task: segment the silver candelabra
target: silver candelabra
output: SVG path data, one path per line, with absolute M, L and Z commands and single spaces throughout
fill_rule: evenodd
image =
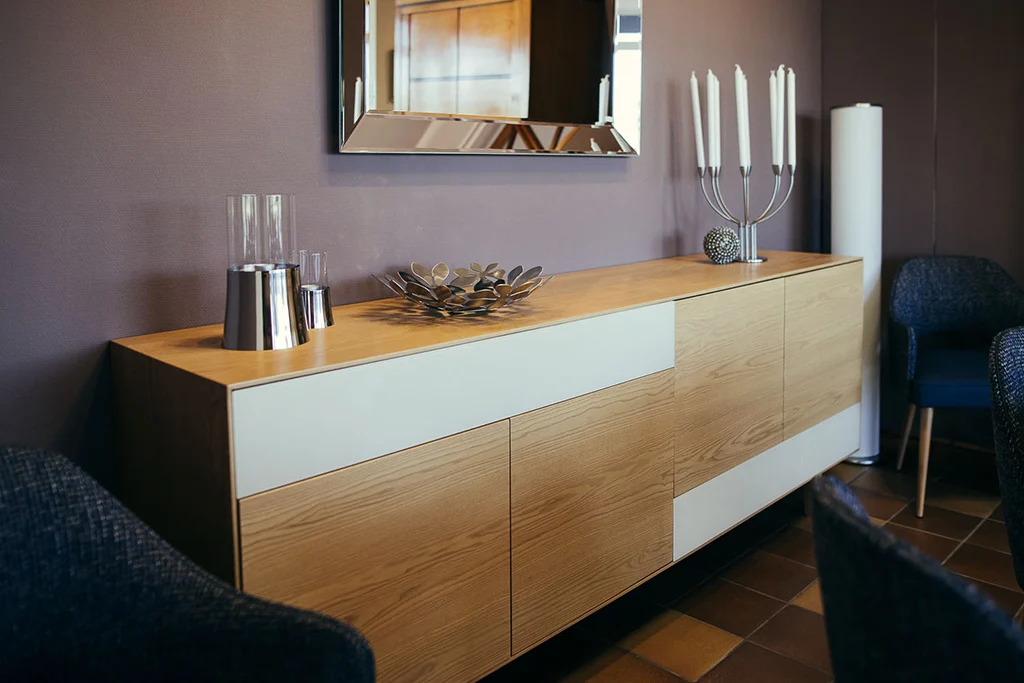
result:
M 750 207 L 750 188 L 751 166 L 740 167 L 743 185 L 743 209 L 741 214 L 737 215 L 727 205 L 722 194 L 720 185 L 721 167 L 698 168 L 702 192 L 707 202 L 718 215 L 737 226 L 740 243 L 740 249 L 737 261 L 749 263 L 760 263 L 766 260 L 758 255 L 757 242 L 757 225 L 774 217 L 788 201 L 793 191 L 796 168 L 794 164 L 788 164 L 789 187 L 781 202 L 776 205 L 781 187 L 783 170 L 780 165 L 773 165 L 774 187 L 771 199 L 766 209 L 753 219 Z M 711 176 L 712 196 L 708 194 L 705 182 L 705 175 Z

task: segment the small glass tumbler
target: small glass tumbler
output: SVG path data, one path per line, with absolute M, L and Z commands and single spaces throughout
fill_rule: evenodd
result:
M 330 298 L 330 290 L 327 269 L 327 253 L 323 251 L 299 250 L 299 263 L 302 297 L 307 329 L 320 329 L 328 327 L 334 324 Z

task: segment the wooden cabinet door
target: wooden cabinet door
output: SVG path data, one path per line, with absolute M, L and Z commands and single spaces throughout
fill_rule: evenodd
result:
M 413 112 L 508 117 L 527 117 L 529 104 L 531 11 L 530 0 L 444 0 L 409 3 L 399 0 L 396 9 L 396 109 Z
M 784 436 L 788 439 L 859 402 L 861 397 L 863 302 L 861 261 L 786 278 Z
M 680 495 L 780 443 L 783 437 L 783 367 L 785 283 L 779 279 L 681 300 L 676 303 L 675 425 L 675 496 Z
M 673 376 L 670 369 L 513 418 L 511 422 L 512 474 L 512 653 L 521 652 L 608 601 L 672 560 Z
M 473 681 L 510 659 L 509 478 L 509 422 L 503 421 L 241 500 L 239 504 L 243 588 L 249 593 L 331 615 L 355 625 L 366 635 L 376 655 L 379 681 Z
M 402 84 L 408 93 L 401 100 L 403 107 L 415 112 L 455 113 L 458 108 L 457 94 L 459 10 L 457 8 L 409 13 L 404 27 L 405 43 L 405 64 L 400 67 L 408 72 L 408 80 Z

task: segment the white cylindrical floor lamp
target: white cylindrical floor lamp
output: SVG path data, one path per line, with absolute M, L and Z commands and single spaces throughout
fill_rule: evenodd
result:
M 860 448 L 847 461 L 857 464 L 874 464 L 879 459 L 880 404 L 881 282 L 882 220 L 882 170 L 883 112 L 881 105 L 857 104 L 833 108 L 831 115 L 831 241 L 833 253 L 863 257 L 864 315 L 863 363 Z

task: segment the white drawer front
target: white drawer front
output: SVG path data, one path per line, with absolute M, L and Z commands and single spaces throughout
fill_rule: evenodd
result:
M 674 302 L 670 302 L 411 355 L 234 391 L 232 395 L 234 459 L 237 497 L 244 497 L 510 417 L 663 370 L 674 366 Z
M 858 403 L 674 499 L 674 527 L 673 560 L 681 559 L 850 455 L 859 448 L 861 404 Z

